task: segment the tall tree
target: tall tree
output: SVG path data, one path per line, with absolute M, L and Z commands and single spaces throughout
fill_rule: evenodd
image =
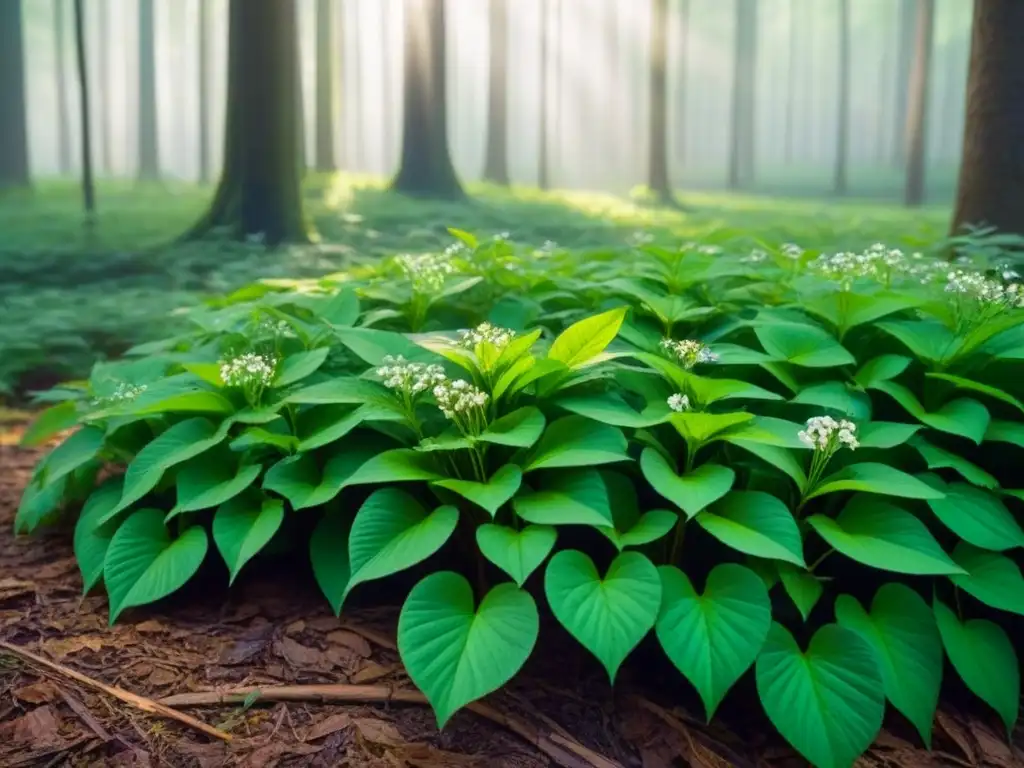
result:
M 847 190 L 847 176 L 850 112 L 851 48 L 850 33 L 850 0 L 838 0 L 838 55 L 839 61 L 838 72 L 837 107 L 837 131 L 834 176 L 834 190 L 837 195 L 845 194 Z
M 110 93 L 109 50 L 113 42 L 110 35 L 110 0 L 99 0 L 95 8 L 97 15 L 98 38 L 96 47 L 97 71 L 96 81 L 97 109 L 99 121 L 100 141 L 102 157 L 102 168 L 105 173 L 111 174 L 113 165 L 113 153 L 109 97 Z
M 67 85 L 66 49 L 66 34 L 65 0 L 53 0 L 53 20 L 57 107 L 56 127 L 58 140 L 58 160 L 59 170 L 62 175 L 71 173 L 70 121 Z
M 234 239 L 245 240 L 256 237 L 273 246 L 282 242 L 307 242 L 311 234 L 303 212 L 298 158 L 300 118 L 295 107 L 295 87 L 298 76 L 298 46 L 295 3 L 274 0 L 230 0 L 227 104 L 223 170 L 209 210 L 185 237 L 202 237 L 214 231 L 229 233 Z
M 784 134 L 784 161 L 787 165 L 792 162 L 794 151 L 794 143 L 795 125 L 797 117 L 796 96 L 797 75 L 800 58 L 798 31 L 799 20 L 796 9 L 797 0 L 788 0 L 787 76 Z
M 955 234 L 965 225 L 989 225 L 1006 232 L 1024 234 L 1024 73 L 1024 50 L 1019 43 L 1024 32 L 1024 4 L 1016 0 L 975 0 L 968 77 L 965 128 L 957 200 L 951 228 Z
M 391 0 L 384 0 L 380 6 L 381 17 L 380 30 L 380 47 L 382 71 L 381 102 L 381 126 L 382 168 L 385 173 L 389 172 L 391 161 L 391 154 L 393 150 L 393 117 L 392 113 L 393 95 L 391 67 L 392 61 L 390 27 L 392 15 L 390 11 L 391 7 Z
M 752 180 L 754 164 L 754 124 L 756 69 L 757 15 L 756 0 L 736 0 L 736 22 L 731 120 L 731 145 L 728 182 L 730 188 L 737 188 Z
M 926 160 L 926 124 L 935 10 L 935 0 L 918 0 L 913 64 L 908 83 L 909 95 L 905 135 L 906 165 L 905 204 L 909 206 L 918 206 L 924 201 Z
M 675 125 L 674 132 L 677 150 L 675 163 L 682 165 L 685 170 L 687 160 L 686 147 L 686 119 L 687 97 L 688 63 L 690 43 L 690 0 L 679 0 L 676 11 L 677 41 L 676 46 L 677 56 L 674 68 L 676 72 L 678 87 L 676 98 Z
M 539 13 L 539 102 L 538 125 L 538 177 L 537 184 L 540 189 L 547 189 L 549 185 L 548 133 L 549 97 L 549 85 L 550 81 L 549 64 L 550 35 L 549 28 L 549 5 L 547 0 L 540 0 Z
M 336 83 L 337 61 L 335 39 L 334 0 L 317 0 L 316 9 L 316 84 L 315 165 L 316 170 L 326 172 L 337 170 L 334 147 L 337 106 L 337 92 Z
M 914 62 L 918 12 L 917 0 L 899 0 L 897 30 L 895 86 L 894 135 L 892 163 L 895 168 L 904 168 L 906 161 L 906 145 L 902 138 L 905 134 L 910 102 L 910 89 L 909 85 Z
M 650 28 L 649 119 L 648 186 L 661 203 L 675 204 L 669 172 L 668 147 L 668 107 L 667 102 L 668 36 L 669 14 L 668 0 L 652 0 L 652 16 Z
M 507 110 L 508 50 L 508 15 L 507 0 L 489 0 L 489 76 L 487 137 L 483 178 L 493 183 L 507 186 L 509 182 L 507 155 Z
M 91 224 L 95 213 L 95 195 L 93 174 L 89 108 L 90 100 L 87 65 L 83 0 L 74 0 L 74 18 L 78 81 L 80 92 L 80 112 L 82 183 L 83 200 L 87 224 Z
M 22 6 L 20 1 L 12 2 L 0 2 L 0 138 L 0 189 L 16 187 L 27 187 L 29 183 L 27 116 Z
M 202 184 L 209 183 L 211 174 L 210 143 L 210 103 L 209 84 L 210 76 L 209 55 L 211 15 L 211 0 L 198 0 L 198 107 L 197 111 L 199 147 L 199 179 Z
M 445 21 L 444 0 L 408 0 L 405 15 L 404 87 L 403 94 L 402 149 L 399 169 L 392 183 L 392 189 L 403 194 L 460 200 L 465 194 L 454 170 L 447 139 L 447 117 L 445 71 Z
M 158 179 L 160 175 L 157 112 L 155 42 L 155 17 L 154 0 L 139 0 L 138 5 L 138 175 L 139 181 L 150 181 Z

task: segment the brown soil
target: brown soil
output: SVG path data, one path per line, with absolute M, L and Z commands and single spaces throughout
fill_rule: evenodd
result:
M 545 649 L 509 687 L 485 703 L 515 731 L 467 711 L 459 712 L 440 734 L 426 705 L 381 701 L 373 703 L 259 702 L 247 709 L 236 704 L 182 710 L 234 736 L 226 745 L 175 721 L 151 715 L 14 654 L 0 651 L 0 766 L 252 766 L 323 766 L 439 768 L 481 766 L 500 768 L 668 766 L 804 766 L 760 720 L 742 737 L 718 724 L 708 727 L 682 710 L 661 705 L 638 664 L 624 671 L 613 692 L 580 650 L 545 642 Z M 253 574 L 231 591 L 187 589 L 182 597 L 128 613 L 109 629 L 103 593 L 81 598 L 81 584 L 67 532 L 19 539 L 11 534 L 14 509 L 38 453 L 17 450 L 0 432 L 0 638 L 95 679 L 155 700 L 187 693 L 253 686 L 269 692 L 274 686 L 347 683 L 392 691 L 413 691 L 394 648 L 395 609 L 356 610 L 342 619 L 333 617 L 311 583 L 284 578 L 270 568 Z M 1024 766 L 1024 750 L 1005 745 L 987 712 L 973 719 L 944 708 L 937 718 L 934 753 L 917 749 L 898 722 L 858 764 L 865 766 Z

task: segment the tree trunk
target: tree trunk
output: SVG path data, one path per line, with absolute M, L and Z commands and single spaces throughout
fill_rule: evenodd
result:
M 336 80 L 337 60 L 334 36 L 334 0 L 317 0 L 316 9 L 316 115 L 315 138 L 315 169 L 322 172 L 329 172 L 337 169 L 334 146 L 337 107 Z
M 25 187 L 29 185 L 28 141 L 22 6 L 20 2 L 8 2 L 0 2 L 0 138 L 0 189 Z
M 918 0 L 917 7 L 918 12 L 914 51 L 914 60 L 908 84 L 909 96 L 905 137 L 907 154 L 905 200 L 906 206 L 917 206 L 923 203 L 925 195 L 926 147 L 926 124 L 935 4 L 935 0 Z
M 223 232 L 238 240 L 258 238 L 271 245 L 287 242 L 308 242 L 311 236 L 303 212 L 298 158 L 300 118 L 295 108 L 295 87 L 298 76 L 298 51 L 295 4 L 278 0 L 231 0 L 229 8 L 228 99 L 225 129 L 224 166 L 209 212 L 184 237 L 197 239 L 213 232 Z
M 648 185 L 661 203 L 675 204 L 670 178 L 668 158 L 667 60 L 668 56 L 668 0 L 653 0 L 651 25 L 649 87 L 650 91 Z
M 540 16 L 539 23 L 539 105 L 538 128 L 538 188 L 545 189 L 549 188 L 548 146 L 549 82 L 549 51 L 550 47 L 549 22 L 549 5 L 547 0 L 540 0 L 539 12 Z
M 210 77 L 209 64 L 209 28 L 211 24 L 211 0 L 199 0 L 198 37 L 199 60 L 198 65 L 198 99 L 199 179 L 202 184 L 209 184 L 211 176 L 210 139 L 209 133 L 210 111 L 209 81 Z
M 1019 43 L 1024 29 L 1024 5 L 1017 0 L 975 0 L 968 78 L 962 160 L 952 231 L 957 234 L 966 225 L 990 225 L 1002 231 L 1024 235 L 1024 74 L 1024 50 Z
M 78 78 L 80 93 L 80 120 L 81 142 L 82 182 L 83 200 L 87 224 L 91 224 L 95 214 L 95 195 L 92 162 L 92 155 L 89 106 L 90 102 L 87 69 L 83 0 L 74 0 L 74 20 Z
M 57 95 L 57 118 L 58 156 L 59 170 L 62 175 L 68 175 L 71 171 L 70 122 L 67 85 L 66 50 L 66 35 L 65 0 L 54 0 L 54 17 L 55 67 Z
M 914 61 L 918 11 L 917 4 L 918 0 L 900 0 L 896 54 L 897 70 L 895 74 L 896 91 L 894 117 L 893 168 L 904 168 L 906 161 L 906 153 L 905 134 L 909 111 L 910 93 L 910 83 Z
M 138 8 L 139 20 L 138 73 L 138 180 L 143 181 L 155 181 L 160 177 L 157 112 L 155 49 L 155 25 L 154 0 L 139 0 Z
M 487 139 L 483 178 L 487 181 L 506 186 L 510 183 L 507 158 L 507 120 L 508 16 L 507 0 L 489 0 L 489 77 Z
M 757 15 L 756 0 L 737 0 L 731 124 L 731 148 L 729 164 L 729 188 L 736 189 L 752 180 L 754 161 L 754 111 L 755 103 Z
M 465 194 L 456 175 L 448 147 L 445 72 L 445 21 L 444 0 L 408 0 L 405 18 L 404 106 L 401 160 L 399 170 L 392 183 L 392 190 L 408 195 L 461 200 Z
M 382 59 L 381 118 L 381 125 L 382 167 L 383 173 L 388 173 L 390 169 L 393 147 L 393 116 L 392 112 L 393 96 L 391 69 L 391 38 L 389 34 L 389 28 L 392 16 L 390 12 L 391 4 L 390 0 L 384 0 L 381 6 L 380 42 L 379 42 Z
M 847 191 L 847 178 L 850 96 L 850 0 L 839 0 L 838 12 L 839 42 L 838 48 L 839 64 L 839 80 L 837 94 L 838 104 L 836 152 L 834 175 L 834 190 L 837 195 L 844 195 Z
M 97 86 L 96 90 L 103 172 L 109 176 L 113 169 L 113 149 L 111 133 L 110 106 L 109 48 L 113 43 L 110 34 L 110 0 L 99 0 L 96 9 L 98 16 L 97 65 Z
M 678 87 L 676 99 L 675 126 L 674 134 L 677 151 L 675 162 L 685 170 L 688 159 L 686 149 L 686 120 L 688 57 L 688 53 L 690 45 L 690 0 L 680 0 L 677 12 L 678 20 L 677 60 L 676 67 L 678 82 Z
M 794 151 L 794 131 L 797 111 L 795 97 L 796 93 L 797 71 L 799 56 L 797 31 L 798 27 L 798 19 L 795 6 L 798 0 L 789 0 L 788 7 L 787 76 L 784 139 L 784 162 L 787 166 L 792 163 Z

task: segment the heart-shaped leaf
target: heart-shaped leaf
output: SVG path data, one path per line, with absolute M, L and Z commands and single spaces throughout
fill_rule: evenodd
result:
M 458 510 L 451 506 L 441 506 L 428 514 L 415 498 L 401 490 L 393 488 L 383 488 L 370 495 L 356 514 L 348 539 L 349 559 L 351 574 L 346 590 L 346 595 L 358 584 L 387 576 L 413 566 L 436 552 L 451 536 L 458 521 Z
M 303 379 L 313 374 L 326 360 L 330 351 L 330 347 L 321 347 L 321 348 L 305 351 L 290 355 L 283 359 L 276 373 L 273 386 L 278 388 L 287 386 Z
M 849 768 L 874 740 L 881 727 L 885 702 L 882 678 L 872 649 L 854 632 L 834 624 L 825 625 L 815 633 L 807 650 L 803 652 L 786 629 L 774 622 L 756 664 L 757 690 L 766 713 L 776 728 L 790 744 L 817 768 Z
M 510 464 L 502 467 L 494 473 L 486 483 L 466 480 L 448 479 L 437 481 L 432 484 L 451 490 L 488 511 L 493 519 L 500 507 L 512 498 L 519 489 L 522 481 L 522 472 L 518 466 Z
M 802 538 L 794 516 L 782 501 L 768 493 L 756 491 L 732 491 L 698 516 L 696 520 L 706 530 L 726 545 L 740 552 L 762 558 L 782 560 L 800 567 L 805 567 Z
M 767 590 L 761 578 L 751 571 L 736 564 L 722 564 L 713 569 L 708 577 L 703 594 L 698 594 L 685 574 L 674 566 L 663 566 L 658 569 L 662 580 L 662 603 L 656 627 L 657 637 L 670 660 L 695 687 L 703 700 L 708 722 L 729 689 L 754 662 L 771 627 L 771 605 Z
M 528 448 L 534 445 L 544 431 L 545 419 L 540 410 L 531 406 L 527 406 L 516 410 L 492 422 L 478 437 L 480 441 L 514 447 Z
M 259 464 L 239 465 L 235 459 L 217 454 L 211 457 L 204 457 L 192 461 L 180 470 L 177 477 L 177 503 L 166 516 L 168 520 L 182 513 L 216 507 L 239 495 L 255 482 L 263 467 Z
M 156 601 L 176 591 L 194 575 L 204 560 L 208 547 L 206 531 L 200 526 L 189 527 L 176 539 L 171 538 L 164 523 L 164 513 L 154 509 L 144 509 L 136 512 L 126 519 L 114 534 L 107 549 L 103 574 L 109 598 L 110 624 L 114 623 L 124 609 Z
M 819 579 L 812 573 L 802 568 L 798 568 L 787 562 L 777 562 L 776 566 L 779 576 L 784 588 L 805 621 L 808 617 L 823 593 L 823 588 Z
M 472 588 L 463 576 L 444 570 L 424 578 L 411 591 L 401 611 L 397 636 L 400 655 L 411 679 L 429 700 L 435 711 L 438 727 L 442 728 L 458 709 L 500 688 L 517 673 L 529 657 L 539 633 L 539 616 L 533 598 L 526 592 L 508 583 L 496 586 L 475 607 Z
M 91 493 L 81 512 L 74 531 L 74 554 L 83 579 L 83 595 L 88 593 L 102 578 L 105 558 L 108 547 L 117 527 L 114 519 L 104 523 L 100 523 L 118 503 L 122 493 L 123 476 L 108 479 Z
M 914 477 L 895 468 L 881 463 L 861 463 L 850 465 L 823 479 L 805 496 L 808 500 L 825 494 L 846 491 L 854 491 L 915 499 L 934 499 L 941 498 L 941 492 Z
M 928 482 L 946 493 L 944 498 L 929 500 L 929 507 L 944 525 L 965 541 L 977 547 L 994 551 L 1002 551 L 1024 545 L 1024 530 L 998 497 L 989 491 L 962 483 L 942 484 L 939 480 L 932 478 Z
M 804 323 L 772 322 L 754 325 L 754 331 L 764 350 L 776 360 L 804 367 L 834 367 L 855 364 L 856 359 L 828 333 L 820 328 Z
M 607 487 L 598 471 L 593 469 L 579 469 L 555 474 L 542 490 L 522 494 L 513 500 L 517 516 L 530 523 L 545 525 L 565 525 L 576 524 L 610 528 L 614 526 Z
M 1011 733 L 1018 717 L 1020 698 L 1020 676 L 1019 663 L 1013 644 L 1002 628 L 990 621 L 978 619 L 961 622 L 953 611 L 937 598 L 933 602 L 933 610 L 943 644 L 953 666 L 970 690 L 995 709 L 1007 727 L 1007 732 Z
M 284 504 L 280 500 L 263 497 L 256 492 L 237 496 L 220 506 L 214 516 L 212 527 L 214 541 L 230 571 L 229 584 L 233 582 L 244 565 L 269 543 L 278 530 L 284 518 Z
M 962 569 L 948 557 L 922 522 L 914 515 L 892 504 L 867 496 L 852 497 L 836 519 L 814 514 L 807 521 L 827 543 L 841 553 L 858 562 L 887 571 L 919 575 L 947 575 L 960 573 Z
M 550 561 L 545 573 L 545 593 L 552 611 L 561 624 L 603 664 L 612 683 L 621 664 L 655 624 L 660 607 L 661 583 L 657 568 L 644 556 L 636 552 L 624 552 L 613 560 L 603 580 L 589 556 L 574 550 L 565 550 L 555 555 Z
M 626 452 L 627 442 L 622 432 L 617 428 L 595 422 L 580 416 L 573 415 L 561 418 L 550 424 L 534 448 L 530 459 L 524 467 L 524 472 L 547 468 L 591 466 L 629 460 Z
M 673 530 L 679 519 L 676 513 L 666 510 L 649 510 L 642 515 L 629 527 L 625 530 L 601 527 L 597 530 L 605 536 L 621 551 L 626 548 L 640 546 L 659 540 Z
M 999 481 L 987 472 L 960 455 L 931 444 L 922 438 L 917 437 L 909 442 L 920 454 L 925 461 L 929 469 L 952 469 L 957 472 L 969 483 L 989 489 L 996 489 Z
M 882 586 L 873 598 L 870 615 L 856 599 L 848 595 L 841 595 L 836 599 L 835 612 L 839 625 L 856 632 L 872 649 L 881 672 L 886 698 L 915 725 L 926 745 L 930 748 L 933 719 L 937 707 L 943 670 L 942 644 L 931 609 L 916 592 L 903 584 L 891 583 Z
M 105 431 L 95 426 L 85 426 L 76 431 L 56 447 L 43 459 L 39 469 L 42 484 L 47 485 L 58 481 L 94 459 L 103 447 Z
M 586 318 L 571 325 L 554 340 L 548 352 L 548 359 L 559 361 L 572 370 L 581 367 L 597 358 L 614 339 L 625 317 L 628 308 L 622 307 Z
M 309 549 L 311 563 L 317 582 L 336 615 L 340 613 L 348 588 L 351 573 L 348 543 L 353 517 L 337 509 L 329 509 L 319 522 L 311 535 Z
M 428 453 L 409 449 L 394 449 L 377 455 L 367 461 L 349 478 L 347 485 L 425 480 L 426 481 L 442 480 L 445 476 L 438 471 L 436 459 Z
M 989 606 L 1004 611 L 1024 615 L 1024 577 L 1016 563 L 1007 556 L 974 547 L 966 542 L 960 542 L 954 550 L 952 557 L 966 573 L 962 575 L 954 575 L 950 577 L 954 584 Z
M 521 587 L 536 568 L 540 566 L 550 553 L 555 545 L 557 534 L 555 527 L 542 525 L 530 525 L 519 531 L 507 527 L 494 524 L 483 524 L 476 530 L 476 540 L 481 553 L 492 563 L 510 576 Z
M 705 464 L 682 476 L 678 476 L 667 460 L 655 449 L 648 447 L 641 454 L 641 469 L 645 477 L 657 493 L 684 511 L 688 518 L 693 518 L 703 509 L 728 493 L 735 478 L 734 470 L 715 464 Z

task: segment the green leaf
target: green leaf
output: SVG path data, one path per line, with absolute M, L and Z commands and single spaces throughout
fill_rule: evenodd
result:
M 458 510 L 451 506 L 442 506 L 428 513 L 416 499 L 403 491 L 393 488 L 383 488 L 370 495 L 357 512 L 348 539 L 349 560 L 351 575 L 345 592 L 346 596 L 357 584 L 385 577 L 406 569 L 424 560 L 441 548 L 455 530 L 459 515 Z
M 999 442 L 1012 444 L 1024 448 L 1024 423 L 1012 422 L 1014 421 L 992 420 L 987 428 L 984 440 L 987 442 Z
M 91 493 L 81 512 L 74 529 L 74 554 L 82 576 L 83 586 L 83 595 L 87 594 L 102 578 L 106 553 L 116 528 L 114 521 L 103 524 L 99 524 L 116 505 L 121 496 L 123 477 L 115 477 L 107 480 Z
M 887 465 L 876 463 L 861 463 L 848 466 L 821 480 L 806 497 L 808 499 L 831 493 L 843 491 L 855 491 L 915 499 L 926 499 L 930 500 L 942 498 L 941 492 L 910 475 Z
M 865 421 L 870 418 L 871 410 L 871 403 L 869 398 L 865 393 L 839 381 L 830 381 L 809 386 L 802 389 L 790 402 L 794 404 L 813 405 L 833 411 L 859 421 Z
M 755 325 L 754 332 L 765 351 L 777 360 L 804 367 L 833 367 L 856 364 L 855 358 L 827 332 L 818 327 L 807 324 L 780 322 Z
M 938 379 L 951 383 L 958 389 L 971 391 L 986 395 L 994 399 L 999 400 L 1012 406 L 1024 414 L 1024 403 L 1002 389 L 961 377 L 943 373 L 930 372 L 925 374 L 929 378 Z
M 163 380 L 151 386 L 134 400 L 126 404 L 113 406 L 112 410 L 118 414 L 129 414 L 138 416 L 171 413 L 205 413 L 225 416 L 231 414 L 236 410 L 231 401 L 194 374 L 180 374 Z
M 804 569 L 798 568 L 786 562 L 776 562 L 776 567 L 781 581 L 785 590 L 805 621 L 809 616 L 823 593 L 823 588 L 819 579 L 812 573 Z
M 456 493 L 488 511 L 493 519 L 500 507 L 511 499 L 521 487 L 522 473 L 519 467 L 510 463 L 498 469 L 486 483 L 467 480 L 447 479 L 437 481 L 432 484 L 443 487 Z
M 481 553 L 492 563 L 506 573 L 521 587 L 529 577 L 543 562 L 553 549 L 556 542 L 557 532 L 554 527 L 542 525 L 529 525 L 519 531 L 487 522 L 476 529 L 476 540 Z
M 352 377 L 339 377 L 299 389 L 288 394 L 282 402 L 300 405 L 358 405 L 370 403 L 383 407 L 390 405 L 400 412 L 401 407 L 390 391 L 379 382 Z
M 921 428 L 920 426 L 895 422 L 888 422 L 872 421 L 865 424 L 858 425 L 857 438 L 861 448 L 868 448 L 887 449 L 899 446 L 909 441 Z
M 542 490 L 524 493 L 513 500 L 516 515 L 526 522 L 544 525 L 569 525 L 576 524 L 610 528 L 614 525 L 607 488 L 599 472 L 593 469 L 579 469 L 554 474 Z
M 336 442 L 346 436 L 368 419 L 377 419 L 392 421 L 399 420 L 398 414 L 392 411 L 383 410 L 373 405 L 363 405 L 355 408 L 331 405 L 314 407 L 302 413 L 299 417 L 297 429 L 299 438 L 298 452 L 308 452 Z
M 236 438 L 229 443 L 231 450 L 238 452 L 242 452 L 256 448 L 270 447 L 285 453 L 292 453 L 298 449 L 298 440 L 293 435 L 270 431 L 261 427 L 248 427 Z
M 959 455 L 929 443 L 923 438 L 917 437 L 910 441 L 911 446 L 917 450 L 925 461 L 929 469 L 952 469 L 959 473 L 965 480 L 975 485 L 990 489 L 997 489 L 998 483 L 994 477 L 981 468 Z
M 924 424 L 934 429 L 970 439 L 977 444 L 981 443 L 988 427 L 990 416 L 985 406 L 973 399 L 963 398 L 947 402 L 936 412 L 927 412 L 914 393 L 906 387 L 891 381 L 875 383 L 872 388 L 885 393 L 894 399 L 909 413 Z
M 933 609 L 943 644 L 952 664 L 969 689 L 996 710 L 1005 724 L 1009 735 L 1018 718 L 1020 696 L 1020 677 L 1019 662 L 1012 643 L 1001 627 L 991 621 L 975 619 L 962 623 L 946 605 L 936 598 L 933 602 Z
M 906 320 L 902 321 L 887 321 L 876 323 L 875 327 L 889 334 L 905 345 L 918 359 L 935 367 L 943 362 L 955 353 L 957 345 L 956 339 L 950 330 L 936 320 Z
M 521 668 L 530 656 L 539 633 L 539 617 L 535 602 L 527 592 L 507 583 L 495 586 L 476 607 L 472 588 L 465 578 L 449 570 L 425 577 L 411 591 L 401 611 L 397 639 L 401 658 L 412 681 L 427 697 L 435 711 L 438 728 L 442 728 L 457 710 L 505 685 Z
M 528 448 L 534 445 L 544 431 L 545 423 L 544 417 L 540 410 L 531 406 L 527 406 L 516 410 L 492 422 L 478 437 L 480 441 L 514 447 Z
M 160 481 L 165 471 L 181 463 L 198 456 L 220 443 L 226 435 L 226 430 L 219 430 L 208 418 L 194 417 L 173 425 L 140 450 L 127 468 L 122 498 L 110 515 L 129 507 L 149 493 Z
M 662 538 L 672 531 L 678 521 L 678 517 L 676 513 L 666 510 L 648 510 L 626 529 L 600 527 L 599 532 L 606 536 L 616 547 L 620 551 L 628 547 L 636 547 L 651 543 Z
M 402 356 L 411 362 L 428 362 L 438 360 L 433 354 L 417 345 L 403 334 L 366 328 L 356 328 L 334 327 L 334 332 L 339 341 L 352 352 L 370 366 L 381 366 L 385 356 Z
M 316 349 L 305 351 L 290 355 L 283 359 L 275 375 L 273 387 L 280 388 L 293 384 L 311 375 L 318 370 L 326 360 L 330 352 L 330 347 L 322 347 Z
M 561 418 L 551 423 L 533 449 L 531 457 L 524 467 L 524 472 L 545 468 L 591 466 L 628 460 L 626 437 L 619 429 L 592 421 L 583 417 L 573 415 Z
M 598 357 L 617 335 L 627 312 L 628 307 L 621 307 L 598 315 L 586 318 L 570 326 L 555 339 L 548 352 L 547 358 L 562 363 L 571 369 L 580 368 Z
M 642 412 L 638 412 L 618 394 L 613 391 L 600 394 L 584 396 L 566 397 L 556 400 L 555 404 L 573 413 L 594 421 L 622 428 L 646 428 L 666 421 L 672 412 L 665 403 L 651 405 Z
M 949 558 L 922 522 L 914 515 L 888 502 L 871 497 L 858 495 L 853 497 L 835 519 L 820 515 L 811 515 L 806 522 L 835 550 L 856 561 L 872 567 L 892 572 L 919 575 L 950 575 L 960 573 L 962 569 Z
M 928 501 L 930 508 L 943 524 L 963 540 L 977 547 L 994 551 L 1002 551 L 1024 545 L 1024 531 L 996 494 L 961 482 L 944 486 L 938 481 L 931 481 L 938 486 L 944 488 L 946 497 Z
M 704 703 L 707 721 L 711 720 L 718 705 L 732 686 L 755 661 L 772 625 L 771 604 L 765 584 L 754 572 L 735 564 L 722 564 L 713 569 L 708 576 L 703 594 L 698 594 L 685 574 L 674 566 L 663 566 L 658 569 L 662 585 L 661 607 L 656 626 L 657 637 L 669 659 L 696 688 Z
M 96 427 L 86 426 L 76 431 L 51 451 L 42 461 L 40 479 L 43 485 L 53 484 L 96 458 L 103 445 L 105 434 L 103 430 Z
M 360 301 L 355 291 L 347 287 L 342 287 L 337 294 L 325 302 L 320 303 L 314 306 L 314 311 L 317 316 L 334 326 L 353 326 L 358 321 L 360 313 Z
M 201 526 L 190 526 L 176 539 L 171 538 L 163 521 L 164 513 L 154 509 L 142 509 L 129 516 L 113 535 L 107 550 L 104 566 L 103 577 L 108 592 L 111 626 L 125 609 L 153 602 L 171 594 L 181 587 L 197 572 L 205 557 L 208 547 L 207 534 Z
M 854 376 L 856 383 L 865 389 L 872 388 L 875 384 L 895 378 L 904 372 L 913 361 L 912 358 L 900 355 L 886 354 L 867 361 L 857 372 Z
M 786 561 L 805 568 L 802 538 L 794 516 L 783 502 L 770 494 L 757 491 L 733 491 L 696 517 L 697 523 L 723 543 L 736 551 L 761 558 Z
M 239 495 L 254 483 L 262 470 L 262 466 L 258 464 L 239 465 L 232 461 L 220 460 L 217 456 L 192 461 L 181 469 L 177 476 L 177 503 L 166 516 L 168 520 L 184 512 L 195 511 L 219 506 Z
M 61 508 L 68 483 L 73 477 L 67 476 L 61 480 L 42 487 L 35 480 L 31 481 L 24 491 L 16 513 L 14 529 L 16 534 L 31 533 L 40 525 L 47 521 L 53 513 Z
M 353 518 L 339 509 L 328 509 L 315 528 L 310 539 L 309 551 L 311 563 L 317 582 L 336 615 L 340 614 L 347 591 L 351 574 L 348 541 Z
M 727 439 L 728 435 L 738 427 L 753 419 L 755 415 L 744 412 L 735 412 L 718 414 L 691 411 L 682 413 L 675 413 L 670 417 L 670 421 L 692 450 L 714 439 Z
M 22 435 L 20 442 L 21 447 L 35 447 L 44 443 L 61 432 L 71 428 L 77 424 L 79 420 L 76 401 L 68 400 L 43 410 L 32 422 Z
M 269 543 L 278 530 L 284 518 L 284 504 L 280 500 L 261 497 L 255 494 L 243 494 L 224 503 L 217 510 L 213 519 L 212 530 L 214 541 L 230 571 L 229 584 L 233 582 L 244 565 Z
M 685 475 L 679 476 L 664 457 L 656 450 L 647 446 L 641 454 L 641 468 L 644 476 L 657 493 L 684 511 L 690 520 L 703 509 L 729 492 L 735 479 L 734 470 L 715 464 L 703 464 Z
M 312 454 L 303 454 L 284 458 L 269 468 L 263 480 L 263 488 L 277 493 L 286 498 L 295 510 L 304 509 L 324 505 L 336 497 L 352 477 L 366 462 L 386 449 L 391 443 L 375 433 L 360 434 L 358 440 L 347 441 L 343 448 L 328 457 L 321 470 L 317 457 Z
M 965 572 L 963 575 L 951 575 L 951 581 L 966 592 L 987 605 L 1003 611 L 1024 615 L 1024 577 L 1016 563 L 1007 556 L 974 547 L 964 542 L 960 542 L 953 551 L 952 557 Z
M 753 454 L 772 467 L 777 469 L 792 478 L 799 488 L 805 487 L 807 481 L 807 477 L 800 463 L 789 449 L 745 439 L 730 437 L 725 437 L 726 441 Z
M 429 454 L 411 449 L 394 449 L 375 456 L 367 461 L 349 478 L 347 485 L 393 482 L 442 480 L 445 476 L 437 471 L 435 459 Z
M 658 570 L 642 553 L 624 552 L 617 556 L 602 579 L 590 558 L 582 552 L 564 549 L 551 559 L 545 572 L 545 593 L 552 611 L 560 623 L 601 662 L 613 683 L 620 665 L 656 623 L 661 602 L 661 583 Z
M 882 586 L 874 596 L 869 614 L 854 597 L 840 594 L 835 603 L 836 618 L 839 625 L 854 632 L 871 647 L 881 674 L 886 698 L 915 725 L 926 746 L 930 749 L 933 719 L 938 704 L 943 668 L 943 653 L 941 641 L 931 609 L 917 593 L 903 584 L 891 583 Z
M 882 678 L 872 649 L 854 632 L 834 624 L 825 625 L 815 633 L 807 650 L 802 652 L 790 633 L 774 622 L 756 664 L 757 689 L 766 714 L 783 737 L 817 768 L 849 768 L 874 740 L 882 724 L 885 702 Z

